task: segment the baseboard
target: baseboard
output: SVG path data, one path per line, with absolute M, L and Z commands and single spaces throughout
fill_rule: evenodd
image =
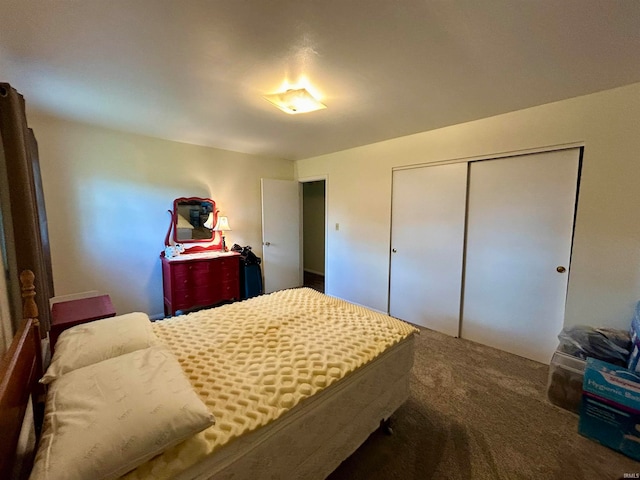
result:
M 384 311 L 379 310 L 370 306 L 365 305 L 334 295 L 324 293 L 326 295 L 345 301 L 358 306 L 363 307 L 378 313 L 385 315 L 389 315 L 389 313 Z
M 312 270 L 313 269 L 304 268 L 304 272 L 313 273 L 311 274 L 319 275 L 324 277 L 325 275 L 325 274 L 318 271 Z

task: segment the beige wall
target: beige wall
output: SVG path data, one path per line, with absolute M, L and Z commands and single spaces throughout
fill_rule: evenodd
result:
M 325 181 L 315 181 L 311 182 L 303 183 L 303 242 L 304 270 L 324 275 L 325 263 L 325 196 L 324 191 L 325 185 Z
M 174 197 L 197 196 L 214 198 L 221 212 L 227 215 L 232 229 L 227 236 L 227 244 L 252 245 L 257 255 L 261 256 L 261 217 L 260 178 L 293 179 L 293 162 L 179 143 L 105 129 L 28 112 L 28 121 L 38 138 L 44 192 L 49 225 L 54 280 L 56 296 L 91 290 L 98 290 L 110 294 L 117 312 L 144 311 L 153 316 L 163 312 L 162 280 L 159 254 L 164 248 L 164 240 L 170 220 L 167 210 L 171 209 Z
M 565 324 L 609 325 L 627 329 L 635 301 L 640 298 L 640 223 L 638 219 L 640 170 L 640 83 L 629 86 L 374 144 L 296 162 L 297 177 L 327 175 L 328 226 L 340 223 L 340 231 L 330 228 L 328 234 L 327 293 L 387 312 L 389 268 L 391 189 L 392 168 L 407 165 L 496 156 L 536 149 L 548 149 L 567 144 L 584 145 L 585 149 L 569 284 Z

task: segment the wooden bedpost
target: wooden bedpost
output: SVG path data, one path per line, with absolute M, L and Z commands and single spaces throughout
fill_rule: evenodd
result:
M 35 276 L 31 270 L 25 270 L 21 272 L 20 277 L 23 305 L 23 320 L 32 319 L 31 326 L 34 332 L 35 348 L 37 362 L 36 363 L 36 375 L 42 376 L 43 371 L 42 354 L 42 347 L 40 339 L 40 324 L 38 318 L 39 314 L 37 304 L 35 300 L 36 293 L 34 284 Z
M 37 382 L 42 376 L 44 371 L 42 346 L 40 334 L 40 324 L 38 318 L 39 314 L 37 304 L 35 300 L 36 293 L 34 284 L 35 276 L 31 270 L 25 270 L 20 273 L 20 277 L 23 305 L 23 320 L 31 319 L 32 338 L 34 343 L 35 362 L 34 365 L 34 374 L 35 382 L 32 387 L 33 399 L 33 409 L 36 433 L 36 437 L 39 438 L 44 418 L 44 403 L 46 392 L 45 388 Z
M 25 270 L 21 272 L 20 277 L 21 286 L 23 302 L 23 319 L 31 318 L 37 321 L 38 315 L 38 308 L 35 299 L 35 288 L 34 284 L 35 274 L 30 270 Z

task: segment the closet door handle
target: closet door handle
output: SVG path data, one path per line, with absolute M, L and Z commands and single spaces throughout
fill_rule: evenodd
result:
M 558 266 L 556 269 L 556 270 L 558 273 L 562 273 L 566 272 L 566 268 L 563 266 Z
M 392 250 L 393 253 L 396 253 L 397 251 L 396 247 L 395 249 L 394 247 Z
M 270 246 L 272 244 L 269 242 L 264 242 L 265 247 L 266 246 Z

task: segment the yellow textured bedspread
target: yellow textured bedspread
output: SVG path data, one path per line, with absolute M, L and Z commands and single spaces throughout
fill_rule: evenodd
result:
M 304 399 L 327 387 L 377 356 L 386 349 L 417 331 L 411 325 L 388 316 L 319 293 L 309 288 L 282 291 L 244 301 L 157 322 L 153 326 L 155 334 L 171 348 L 201 399 L 217 418 L 215 425 L 148 462 L 124 477 L 128 479 L 169 478 L 184 470 L 239 436 L 256 429 L 276 419 Z

